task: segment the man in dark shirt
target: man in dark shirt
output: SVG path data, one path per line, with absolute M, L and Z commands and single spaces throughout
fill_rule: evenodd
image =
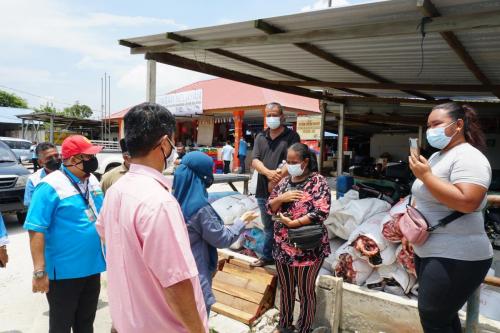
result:
M 273 263 L 272 255 L 273 237 L 273 223 L 271 215 L 267 214 L 266 204 L 273 186 L 277 185 L 281 179 L 287 175 L 286 165 L 278 170 L 279 165 L 286 159 L 288 148 L 295 143 L 300 142 L 300 138 L 297 133 L 289 129 L 284 125 L 285 121 L 283 107 L 278 103 L 270 103 L 265 107 L 266 118 L 266 122 L 269 128 L 257 135 L 254 145 L 252 166 L 259 173 L 257 183 L 256 196 L 260 210 L 262 221 L 264 225 L 265 244 L 263 257 L 250 265 L 256 267 L 261 267 Z

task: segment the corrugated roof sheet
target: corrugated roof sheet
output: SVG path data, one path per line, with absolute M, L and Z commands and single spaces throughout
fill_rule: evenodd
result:
M 423 43 L 423 57 L 421 50 L 421 36 L 416 26 L 414 35 L 406 35 L 321 41 L 312 44 L 327 52 L 386 79 L 398 83 L 437 84 L 481 84 L 438 33 L 427 33 Z M 336 8 L 265 19 L 264 21 L 287 32 L 348 26 L 377 23 L 385 23 L 389 25 L 393 22 L 405 20 L 418 20 L 423 17 L 418 8 L 416 0 L 394 0 L 340 8 Z M 342 68 L 290 44 L 231 47 L 223 49 L 251 59 L 321 81 L 338 82 L 375 82 L 349 70 Z M 500 27 L 457 32 L 456 35 L 479 67 L 493 84 L 500 85 Z M 189 50 L 187 51 L 173 51 L 169 53 L 199 62 L 209 64 L 265 79 L 277 81 L 296 80 L 298 78 L 212 53 L 208 50 Z M 218 26 L 186 30 L 176 33 L 182 36 L 197 40 L 208 40 L 266 35 L 263 31 L 256 29 L 254 20 Z M 433 0 L 432 2 L 443 16 L 470 13 L 480 13 L 500 10 L 500 0 Z M 174 45 L 178 42 L 166 39 L 166 34 L 125 39 L 142 46 L 165 45 Z M 435 97 L 464 97 L 472 99 L 484 97 L 495 99 L 492 93 L 454 92 L 439 92 L 425 92 Z M 406 93 L 394 90 L 370 90 L 355 89 L 359 91 L 372 92 L 379 96 L 412 97 Z M 420 74 L 422 63 L 424 68 Z

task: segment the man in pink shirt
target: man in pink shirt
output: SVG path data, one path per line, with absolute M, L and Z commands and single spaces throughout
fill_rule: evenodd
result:
M 159 105 L 151 103 L 143 103 L 132 108 L 125 117 L 126 143 L 132 159 L 129 172 L 117 181 L 108 191 L 97 224 L 98 232 L 105 241 L 108 272 L 108 291 L 111 315 L 115 329 L 120 333 L 201 332 L 208 332 L 207 316 L 195 261 L 192 254 L 186 226 L 179 205 L 169 191 L 167 181 L 161 172 L 175 160 L 176 152 L 171 138 L 175 127 L 175 119 L 167 109 Z

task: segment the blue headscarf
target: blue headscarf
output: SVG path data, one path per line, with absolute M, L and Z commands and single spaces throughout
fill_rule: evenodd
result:
M 173 190 L 173 194 L 179 203 L 181 207 L 185 220 L 189 219 L 192 216 L 200 209 L 209 204 L 208 195 L 206 188 L 213 183 L 213 161 L 211 157 L 201 152 L 196 151 L 186 154 L 183 158 L 181 164 L 177 168 L 174 175 Z

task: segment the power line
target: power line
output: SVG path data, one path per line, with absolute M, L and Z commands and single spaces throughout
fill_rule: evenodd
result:
M 49 98 L 42 96 L 29 92 L 14 88 L 13 88 L 3 85 L 0 84 L 0 88 L 8 89 L 19 93 L 28 95 L 42 99 L 47 101 L 65 105 L 70 106 L 76 105 L 74 104 L 76 103 L 71 103 L 54 99 Z M 100 112 L 94 108 L 91 107 L 91 110 L 96 113 Z

